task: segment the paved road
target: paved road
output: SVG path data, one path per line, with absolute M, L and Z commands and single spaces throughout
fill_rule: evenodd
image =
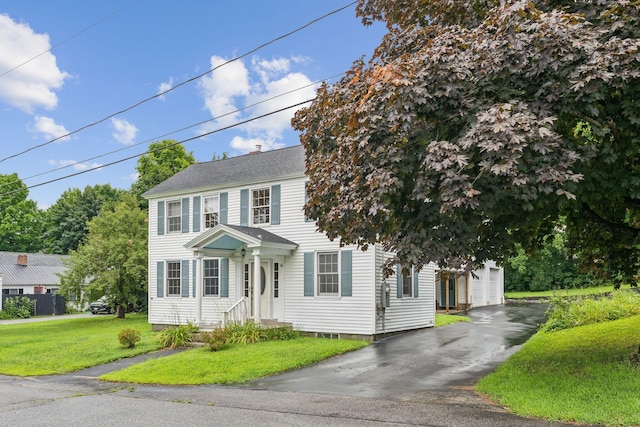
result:
M 120 368 L 146 357 L 161 357 L 164 353 L 143 356 L 137 359 L 117 362 L 62 376 L 23 378 L 0 376 L 0 426 L 97 426 L 108 425 L 149 426 L 219 425 L 230 426 L 391 426 L 395 425 L 452 426 L 562 426 L 562 424 L 520 418 L 486 402 L 472 391 L 473 384 L 516 350 L 531 333 L 542 313 L 541 306 L 505 306 L 471 310 L 474 323 L 462 323 L 444 328 L 423 330 L 388 338 L 359 351 L 343 355 L 301 370 L 252 382 L 239 387 L 211 386 L 142 386 L 100 382 L 96 378 L 101 373 Z

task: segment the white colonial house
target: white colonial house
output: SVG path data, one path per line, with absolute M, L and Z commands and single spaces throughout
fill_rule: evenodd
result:
M 434 326 L 436 311 L 436 268 L 428 265 L 418 273 L 409 268 L 406 278 L 401 274 L 383 280 L 381 268 L 386 256 L 380 245 L 373 245 L 366 251 L 329 240 L 304 213 L 306 175 L 304 150 L 301 145 L 193 165 L 143 194 L 149 201 L 149 321 L 156 329 L 171 325 L 191 323 L 204 327 L 222 324 L 229 321 L 284 322 L 301 331 L 330 336 L 360 336 L 372 339 L 389 333 Z

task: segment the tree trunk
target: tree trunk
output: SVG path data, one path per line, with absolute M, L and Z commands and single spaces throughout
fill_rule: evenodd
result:
M 125 319 L 126 307 L 119 305 L 118 304 L 116 311 L 117 309 L 117 318 L 118 318 Z

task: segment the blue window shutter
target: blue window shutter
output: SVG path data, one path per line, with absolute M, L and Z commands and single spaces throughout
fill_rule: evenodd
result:
M 271 188 L 271 201 L 270 222 L 272 225 L 276 225 L 280 224 L 280 209 L 281 189 L 281 185 L 273 185 Z
M 220 298 L 229 298 L 229 258 L 221 258 L 220 261 Z
M 158 261 L 157 264 L 157 297 L 160 298 L 164 297 L 164 261 Z
M 182 260 L 181 265 L 181 297 L 189 297 L 189 260 Z
M 194 259 L 192 262 L 192 297 L 196 297 L 196 289 L 197 283 L 196 281 L 197 277 L 196 273 L 197 269 L 197 260 Z
M 243 189 L 240 193 L 240 226 L 249 226 L 249 189 Z
M 341 253 L 341 296 L 345 297 L 352 296 L 352 250 L 342 250 Z
M 163 201 L 158 201 L 158 205 L 157 203 L 158 208 L 157 217 L 158 221 L 157 226 L 157 234 L 160 235 L 164 235 L 165 229 L 165 202 Z
M 414 298 L 418 298 L 419 284 L 419 274 L 412 266 L 412 277 L 414 290 L 414 294 L 413 296 Z
M 396 277 L 397 279 L 397 299 L 401 299 L 403 295 L 403 285 L 402 287 L 403 276 L 402 267 L 399 265 L 397 265 Z
M 188 233 L 189 231 L 189 198 L 183 198 L 181 203 L 182 215 L 181 221 L 182 233 Z
M 223 224 L 227 224 L 228 222 L 228 193 L 226 192 L 222 192 L 224 193 L 220 193 L 219 198 L 219 223 Z
M 200 230 L 200 222 L 201 214 L 200 216 L 201 202 L 201 196 L 197 196 L 193 198 L 193 232 L 199 232 Z
M 304 296 L 314 296 L 314 252 L 304 252 Z

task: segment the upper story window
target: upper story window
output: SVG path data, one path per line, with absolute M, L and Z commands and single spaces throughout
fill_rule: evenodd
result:
M 338 252 L 322 252 L 318 254 L 317 273 L 318 295 L 339 295 L 339 280 L 338 257 Z
M 268 224 L 270 221 L 270 188 L 263 188 L 261 189 L 257 189 L 252 191 L 252 212 L 253 224 Z
M 171 201 L 167 202 L 167 219 L 166 217 L 167 225 L 167 232 L 181 232 L 182 227 L 181 222 L 181 200 Z
M 203 218 L 204 228 L 206 229 L 214 227 L 219 224 L 219 195 L 213 196 L 205 196 L 203 200 L 204 204 L 203 213 Z

